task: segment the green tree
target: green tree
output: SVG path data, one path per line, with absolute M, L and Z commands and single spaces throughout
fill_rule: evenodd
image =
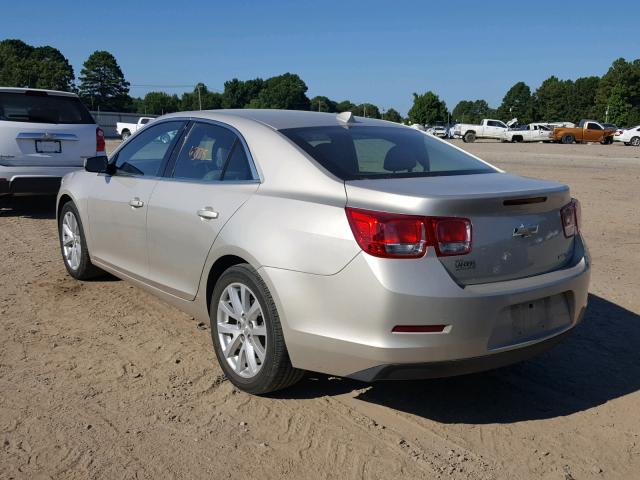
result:
M 260 78 L 244 81 L 235 78 L 224 83 L 223 100 L 223 108 L 245 108 L 250 104 L 252 100 L 256 99 L 261 91 L 264 87 L 264 80 Z
M 338 112 L 352 111 L 356 108 L 355 104 L 348 100 L 344 100 L 338 103 L 337 103 L 336 107 Z
M 338 112 L 337 103 L 325 96 L 316 96 L 310 100 L 310 108 L 312 111 L 327 112 L 331 113 Z
M 180 99 L 180 110 L 187 111 L 193 111 L 202 109 L 203 110 L 219 109 L 223 107 L 223 94 L 215 92 L 211 92 L 204 83 L 198 83 L 192 92 L 185 92 Z
M 160 115 L 175 112 L 180 110 L 180 100 L 177 95 L 170 95 L 164 92 L 152 91 L 147 93 L 143 99 L 138 99 L 134 100 L 134 104 L 138 113 Z
M 482 119 L 496 116 L 495 111 L 489 107 L 488 103 L 485 100 L 479 99 L 474 101 L 468 100 L 461 100 L 452 111 L 452 118 L 454 122 L 469 123 L 479 123 Z
M 408 113 L 409 122 L 425 125 L 434 123 L 436 121 L 447 121 L 448 111 L 445 102 L 440 100 L 438 96 L 432 92 L 429 91 L 421 95 L 413 92 L 414 100 L 413 105 Z
M 369 103 L 364 103 L 353 107 L 355 108 L 351 110 L 354 115 L 369 118 L 380 119 L 381 117 L 379 109 L 376 105 Z
M 384 112 L 382 119 L 386 120 L 391 121 L 398 123 L 402 123 L 403 119 L 399 112 L 392 108 L 391 108 Z
M 264 83 L 264 87 L 257 96 L 249 103 L 249 107 L 254 108 L 267 108 L 297 110 L 309 110 L 310 104 L 308 97 L 306 95 L 307 87 L 304 81 L 298 75 L 289 73 L 267 79 Z
M 542 83 L 535 93 L 535 101 L 536 111 L 538 112 L 539 120 L 546 121 L 553 121 L 568 120 L 571 116 L 571 109 L 569 105 L 569 99 L 570 93 L 573 87 L 573 82 L 569 81 L 560 81 L 556 76 L 551 76 Z
M 114 56 L 106 51 L 95 51 L 87 58 L 81 71 L 79 90 L 80 97 L 93 109 L 99 109 L 105 111 L 125 111 L 133 104 L 129 95 L 129 82 L 126 81 L 123 73 Z
M 640 58 L 628 63 L 623 57 L 615 60 L 610 68 L 600 81 L 597 89 L 595 103 L 595 113 L 598 119 L 604 120 L 623 125 L 631 125 L 640 115 Z
M 34 47 L 20 40 L 9 40 L 0 41 L 0 85 L 6 86 L 40 88 L 67 91 L 74 91 L 75 87 L 74 82 L 75 78 L 73 69 L 67 60 L 60 51 L 50 46 Z
M 517 82 L 505 95 L 501 104 L 497 111 L 498 118 L 505 121 L 510 121 L 513 117 L 517 118 L 520 124 L 527 124 L 534 121 L 534 104 L 531 92 L 530 87 L 523 82 Z
M 597 76 L 579 78 L 573 82 L 572 86 L 569 90 L 568 95 L 568 103 L 569 109 L 567 118 L 571 121 L 577 123 L 580 119 L 597 117 L 595 110 L 595 98 L 600 80 Z

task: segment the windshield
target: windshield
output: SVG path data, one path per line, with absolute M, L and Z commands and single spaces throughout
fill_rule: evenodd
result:
M 446 143 L 413 129 L 398 127 L 374 127 L 370 126 L 352 127 L 330 126 L 332 127 L 312 127 L 285 129 L 280 131 L 326 169 L 343 180 L 384 178 L 459 175 L 498 172 L 494 168 L 455 148 Z
M 90 113 L 77 97 L 50 95 L 43 93 L 32 93 L 28 92 L 0 92 L 0 120 L 18 122 L 64 124 L 94 124 L 95 122 Z

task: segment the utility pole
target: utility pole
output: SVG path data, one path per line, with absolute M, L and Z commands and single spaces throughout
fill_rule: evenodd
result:
M 366 104 L 367 103 L 363 104 L 364 114 L 365 119 L 367 117 L 366 112 Z
M 609 107 L 609 105 L 607 105 L 605 116 L 605 122 L 608 123 Z
M 202 110 L 201 93 L 201 86 L 199 83 L 197 86 L 198 92 L 199 106 L 199 110 Z

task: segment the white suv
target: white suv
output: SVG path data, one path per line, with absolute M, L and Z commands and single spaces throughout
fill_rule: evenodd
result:
M 56 194 L 59 188 L 61 179 L 66 173 L 83 167 L 85 158 L 105 155 L 105 143 L 103 131 L 97 125 L 90 113 L 75 94 L 57 91 L 20 88 L 8 88 L 0 87 L 0 197 L 5 195 Z

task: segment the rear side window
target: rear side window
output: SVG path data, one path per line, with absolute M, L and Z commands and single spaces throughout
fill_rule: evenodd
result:
M 330 126 L 332 127 L 310 127 L 280 130 L 279 131 L 301 148 L 322 166 L 341 179 L 346 180 L 377 178 L 412 177 L 458 175 L 484 173 L 495 173 L 495 169 L 446 143 L 413 129 L 398 127 L 373 127 L 369 126 L 353 127 Z
M 220 126 L 202 123 L 195 123 L 191 128 L 187 137 L 177 157 L 173 173 L 173 178 L 202 181 L 216 181 L 221 180 L 231 151 L 237 139 L 236 135 L 228 129 Z
M 58 124 L 94 124 L 95 122 L 88 110 L 77 97 L 50 95 L 43 93 L 26 91 L 28 92 L 0 92 L 0 120 L 18 122 Z

